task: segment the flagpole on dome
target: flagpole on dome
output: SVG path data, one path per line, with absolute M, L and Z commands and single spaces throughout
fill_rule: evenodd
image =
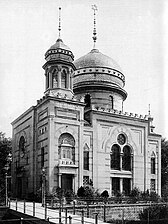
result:
M 61 39 L 61 7 L 59 7 L 59 24 L 58 28 L 59 34 L 59 39 Z
M 97 38 L 97 37 L 96 33 L 97 35 L 96 28 L 96 11 L 98 10 L 96 5 L 94 5 L 96 4 L 92 5 L 92 8 L 94 12 L 94 24 L 93 33 L 93 37 L 92 37 L 94 42 L 93 49 L 95 49 L 96 42 Z

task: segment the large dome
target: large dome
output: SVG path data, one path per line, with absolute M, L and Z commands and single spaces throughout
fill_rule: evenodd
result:
M 111 58 L 103 54 L 96 49 L 92 49 L 89 53 L 76 60 L 74 63 L 76 69 L 74 72 L 73 86 L 73 90 L 76 96 L 80 98 L 81 97 L 86 97 L 85 102 L 90 96 L 91 105 L 97 106 L 105 108 L 111 108 L 115 109 L 122 110 L 122 102 L 126 99 L 127 95 L 126 91 L 123 89 L 125 84 L 125 77 L 119 65 Z
M 122 71 L 118 64 L 111 58 L 103 54 L 97 49 L 92 49 L 89 53 L 81 57 L 74 62 L 76 69 L 86 68 L 91 67 L 97 67 L 110 68 L 121 72 Z

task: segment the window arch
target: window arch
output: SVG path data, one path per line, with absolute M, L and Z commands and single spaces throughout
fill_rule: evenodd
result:
M 61 88 L 67 88 L 67 74 L 65 70 L 66 69 L 64 69 L 61 74 Z
M 25 140 L 24 136 L 21 136 L 19 142 L 19 152 L 21 157 L 23 157 L 25 153 Z
M 111 164 L 111 169 L 120 170 L 120 149 L 119 145 L 115 144 L 112 146 L 110 157 L 112 158 L 110 158 Z
M 124 146 L 123 150 L 122 165 L 122 169 L 127 171 L 131 171 L 131 161 L 132 163 L 131 158 L 131 148 L 130 147 L 126 145 L 127 146 Z
M 67 159 L 72 161 L 75 162 L 75 141 L 73 137 L 73 136 L 68 133 L 63 133 L 59 138 L 58 140 L 59 148 L 58 152 L 60 160 L 61 159 Z
M 86 94 L 85 97 L 84 101 L 86 105 L 85 108 L 89 108 L 91 105 L 91 99 L 89 94 Z

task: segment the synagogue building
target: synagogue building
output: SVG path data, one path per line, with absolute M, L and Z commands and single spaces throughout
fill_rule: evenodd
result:
M 43 66 L 45 78 L 45 92 L 41 99 L 37 100 L 37 104 L 31 107 L 12 122 L 13 132 L 13 150 L 12 173 L 12 183 L 13 195 L 22 198 L 26 198 L 31 192 L 35 194 L 41 188 L 42 180 L 42 168 L 45 168 L 46 186 L 47 192 L 51 192 L 58 187 L 76 192 L 80 186 L 85 186 L 92 180 L 93 186 L 101 192 L 107 190 L 111 196 L 115 195 L 119 192 L 128 195 L 133 188 L 137 187 L 142 191 L 149 190 L 161 194 L 161 136 L 154 132 L 153 119 L 150 114 L 144 116 L 136 114 L 130 113 L 124 111 L 124 102 L 127 98 L 127 93 L 124 88 L 125 84 L 125 76 L 119 65 L 110 57 L 102 53 L 94 46 L 89 53 L 74 61 L 74 55 L 70 48 L 64 44 L 63 40 L 59 37 L 55 44 L 50 47 L 45 54 L 45 58 L 46 62 Z M 94 42 L 96 42 L 96 31 L 94 26 Z

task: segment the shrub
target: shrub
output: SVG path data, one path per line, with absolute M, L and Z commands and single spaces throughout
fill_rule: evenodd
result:
M 101 197 L 105 198 L 106 200 L 109 196 L 109 194 L 107 190 L 105 190 L 101 193 Z

